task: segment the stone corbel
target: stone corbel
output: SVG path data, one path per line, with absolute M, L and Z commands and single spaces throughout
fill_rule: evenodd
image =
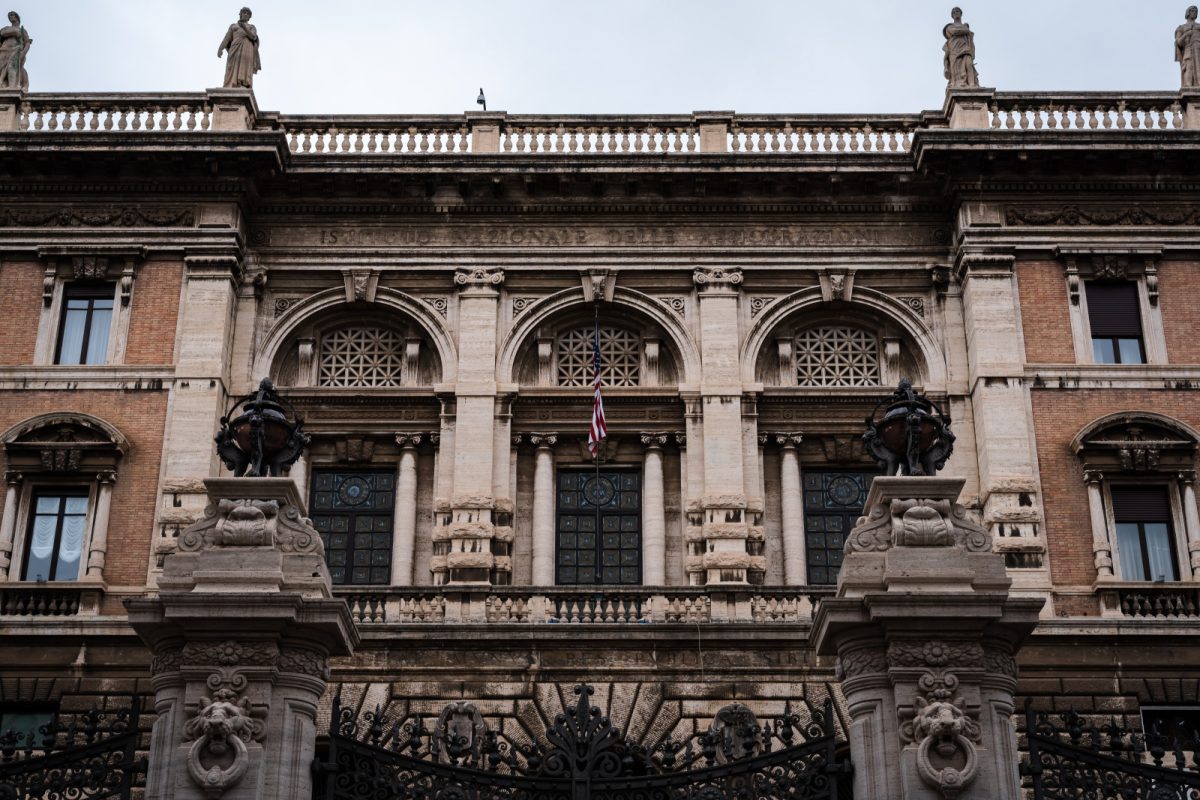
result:
M 1143 270 L 1145 275 L 1145 281 L 1148 301 L 1151 306 L 1157 306 L 1159 297 L 1159 287 L 1156 262 L 1151 258 L 1147 257 L 1144 262 Z
M 42 296 L 44 307 L 48 308 L 52 305 L 57 275 L 57 266 L 52 262 L 45 267 L 43 274 Z
M 778 378 L 780 386 L 794 386 L 798 384 L 798 379 L 794 357 L 794 335 L 776 337 L 776 346 L 778 358 Z
M 401 380 L 404 385 L 412 385 L 420 382 L 420 374 L 419 363 L 421 344 L 421 338 L 417 336 L 408 336 L 405 340 L 405 356 Z
M 852 297 L 854 280 L 854 270 L 838 271 L 823 271 L 819 272 L 819 276 L 822 298 L 826 302 L 835 301 L 850 301 Z
M 1078 306 L 1080 302 L 1081 284 L 1078 266 L 1074 257 L 1068 257 L 1066 260 L 1066 274 L 1068 286 L 1069 299 L 1072 305 Z
M 590 303 L 599 299 L 608 302 L 612 302 L 614 297 L 617 275 L 616 271 L 607 269 L 591 269 L 580 273 L 582 285 L 584 301 Z
M 121 305 L 126 307 L 130 304 L 133 285 L 136 273 L 136 263 L 132 260 L 127 260 L 122 269 L 121 276 L 119 280 L 120 298 Z
M 643 351 L 645 355 L 646 369 L 642 382 L 643 386 L 658 386 L 660 382 L 660 341 L 656 338 L 643 338 Z
M 346 299 L 347 303 L 360 302 L 373 303 L 375 300 L 379 277 L 379 272 L 371 269 L 352 268 L 342 270 Z
M 303 387 L 312 386 L 314 382 L 314 372 L 315 340 L 311 338 L 302 338 L 297 341 L 297 368 L 296 387 Z
M 550 386 L 556 383 L 553 368 L 553 358 L 555 339 L 548 331 L 539 331 L 537 339 L 537 358 L 538 364 L 537 385 L 542 386 Z
M 900 339 L 895 337 L 884 337 L 883 342 L 884 370 L 884 379 L 885 385 L 891 385 L 898 382 L 901 378 L 900 356 L 901 352 Z

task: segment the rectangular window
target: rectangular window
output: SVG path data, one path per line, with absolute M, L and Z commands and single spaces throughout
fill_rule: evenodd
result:
M 1113 486 L 1111 494 L 1122 579 L 1132 581 L 1179 581 L 1176 561 L 1175 546 L 1171 525 L 1170 501 L 1166 486 Z
M 42 744 L 49 731 L 49 727 L 55 720 L 56 710 L 52 705 L 15 703 L 0 705 L 0 734 L 14 734 L 18 746 L 31 744 L 36 747 Z
M 71 284 L 66 287 L 63 299 L 63 314 L 61 320 L 57 355 L 55 363 L 63 365 L 102 364 L 106 361 L 114 303 L 114 287 L 110 284 Z
M 1113 282 L 1088 281 L 1086 285 L 1089 324 L 1091 329 L 1094 362 L 1104 364 L 1140 364 L 1145 363 L 1137 284 L 1129 281 Z
M 366 471 L 313 470 L 310 507 L 312 521 L 322 538 L 333 585 L 390 585 L 391 559 L 395 494 L 395 476 L 393 472 Z
M 597 474 L 594 470 L 560 469 L 557 475 L 556 522 L 556 558 L 555 581 L 557 585 L 638 585 L 642 581 L 641 558 L 642 547 L 641 524 L 641 477 L 638 472 L 621 470 L 604 470 Z
M 78 579 L 85 538 L 85 524 L 88 507 L 88 494 L 85 488 L 38 491 L 33 497 L 23 575 L 23 579 L 29 581 L 73 581 Z
M 803 473 L 804 519 L 807 565 L 807 580 L 809 585 L 836 585 L 844 552 L 846 538 L 863 511 L 865 502 L 874 474 L 870 473 L 843 471 L 818 472 L 805 469 Z

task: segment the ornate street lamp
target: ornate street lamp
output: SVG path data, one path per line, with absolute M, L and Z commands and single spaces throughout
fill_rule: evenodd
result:
M 916 393 L 908 379 L 902 379 L 896 391 L 886 399 L 880 402 L 866 419 L 867 429 L 863 437 L 866 449 L 879 463 L 889 476 L 901 474 L 934 476 L 952 454 L 955 437 L 950 430 L 950 419 L 933 401 Z
M 220 421 L 221 427 L 215 439 L 218 455 L 236 477 L 254 477 L 279 476 L 299 458 L 310 439 L 302 430 L 303 422 L 278 394 L 269 378 L 263 378 L 257 390 L 235 401 L 228 412 Z

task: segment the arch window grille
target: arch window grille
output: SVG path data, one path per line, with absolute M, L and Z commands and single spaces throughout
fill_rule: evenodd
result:
M 602 382 L 605 386 L 630 387 L 639 385 L 641 350 L 641 338 L 631 331 L 609 327 L 601 327 L 599 331 L 599 342 Z M 591 386 L 593 379 L 593 328 L 589 326 L 565 332 L 559 337 L 557 349 L 557 378 L 559 386 Z
M 874 334 L 861 329 L 846 327 L 819 327 L 803 331 L 796 337 L 795 358 L 798 385 L 814 387 L 833 386 L 876 386 L 880 384 L 880 361 L 878 340 Z
M 318 385 L 326 387 L 395 387 L 402 385 L 405 345 L 404 337 L 394 331 L 379 327 L 347 327 L 330 332 L 321 339 L 318 365 Z

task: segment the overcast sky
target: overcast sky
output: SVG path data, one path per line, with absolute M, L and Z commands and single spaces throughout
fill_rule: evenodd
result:
M 718 109 L 745 112 L 911 112 L 942 106 L 941 28 L 949 19 L 949 0 L 325 0 L 251 0 L 264 69 L 254 80 L 259 108 L 292 113 L 455 113 L 472 108 L 479 86 L 486 88 L 490 109 L 521 113 L 674 113 Z M 1005 90 L 1171 90 L 1179 88 L 1179 67 L 1173 60 L 1173 30 L 1182 22 L 1187 0 L 964 0 L 964 19 L 976 33 L 977 64 L 983 84 Z M 215 50 L 241 3 L 209 0 L 13 0 L 33 41 L 27 65 L 33 91 L 196 91 L 221 84 L 223 69 Z

